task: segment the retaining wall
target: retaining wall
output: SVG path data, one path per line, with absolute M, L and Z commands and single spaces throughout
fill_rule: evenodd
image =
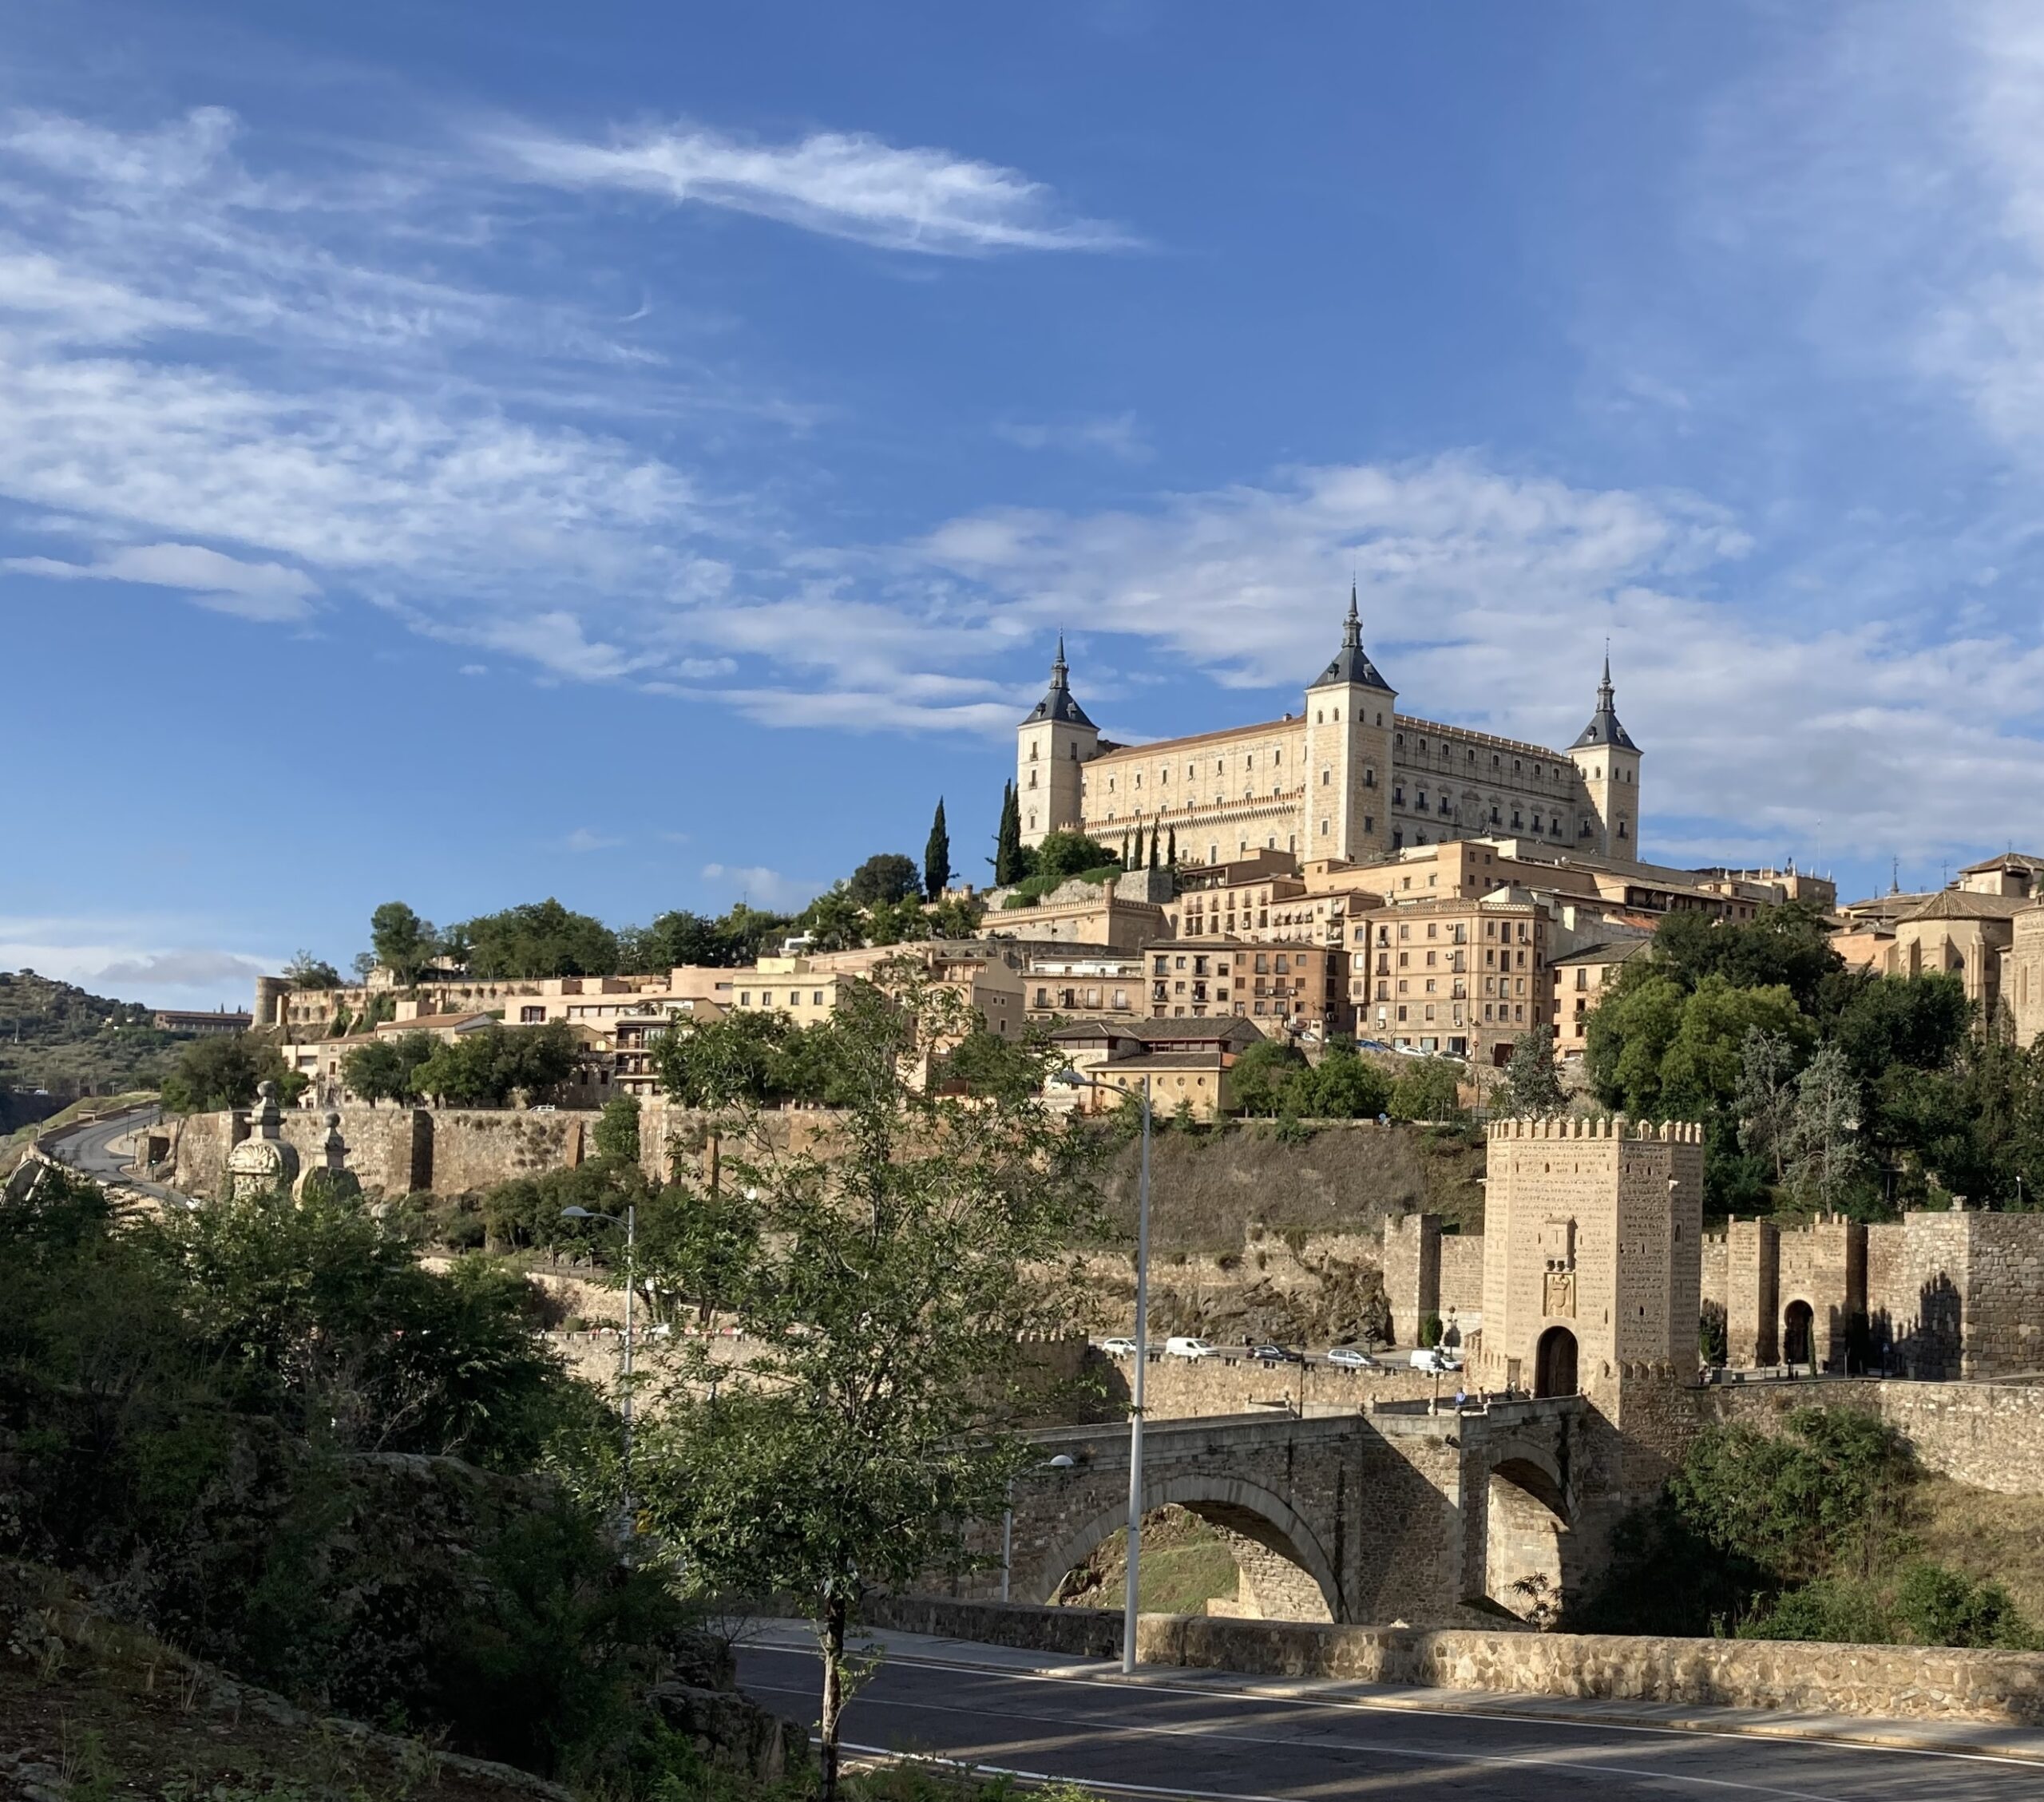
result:
M 1498 1693 L 1836 1713 L 1864 1717 L 2044 1725 L 2044 1653 L 1794 1642 L 1367 1627 L 1147 1614 L 1139 1619 L 1138 1656 L 1147 1663 L 1293 1677 L 1324 1678 Z M 869 1599 L 863 1612 L 873 1626 L 1079 1657 L 1114 1657 L 1121 1649 L 1122 1617 L 1119 1612 L 907 1597 Z

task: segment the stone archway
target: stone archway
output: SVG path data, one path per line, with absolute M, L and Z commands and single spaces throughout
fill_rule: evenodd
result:
M 1578 1345 L 1575 1333 L 1565 1326 L 1551 1326 L 1539 1336 L 1535 1353 L 1534 1393 L 1536 1398 L 1573 1396 L 1579 1392 L 1578 1365 Z
M 1572 1526 L 1575 1510 L 1562 1471 L 1544 1450 L 1530 1444 L 1507 1443 L 1489 1467 L 1485 1500 L 1484 1594 L 1491 1602 L 1539 1626 L 1551 1624 L 1567 1594 L 1579 1586 Z
M 1788 1364 L 1814 1364 L 1814 1309 L 1808 1302 L 1797 1298 L 1788 1302 L 1784 1312 L 1782 1339 L 1783 1362 Z
M 1284 1593 L 1292 1602 L 1286 1618 L 1344 1620 L 1339 1578 L 1310 1527 L 1282 1498 L 1246 1479 L 1187 1475 L 1145 1484 L 1143 1507 L 1145 1516 L 1174 1503 L 1250 1544 L 1237 1561 L 1258 1593 Z M 1020 1598 L 1048 1602 L 1067 1578 L 1103 1543 L 1127 1525 L 1126 1503 L 1098 1511 L 1062 1539 L 1018 1593 Z M 1287 1583 L 1274 1559 L 1293 1568 L 1305 1582 Z M 1318 1607 L 1313 1607 L 1309 1590 L 1317 1594 Z

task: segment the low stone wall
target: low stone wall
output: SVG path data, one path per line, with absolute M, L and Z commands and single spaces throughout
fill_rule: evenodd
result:
M 1420 1400 L 1435 1394 L 1435 1379 L 1403 1363 L 1378 1372 L 1357 1372 L 1316 1363 L 1304 1365 L 1266 1364 L 1233 1356 L 1191 1360 L 1161 1355 L 1153 1356 L 1145 1374 L 1145 1412 L 1151 1419 L 1183 1419 L 1244 1414 L 1266 1408 L 1305 1416 L 1368 1412 L 1372 1402 Z M 1129 1359 L 1108 1360 L 1096 1352 L 1087 1365 L 1103 1377 L 1111 1412 L 1129 1399 L 1133 1368 Z M 1440 1379 L 1443 1396 L 1452 1396 L 1458 1379 L 1450 1375 Z
M 2044 1385 L 1828 1378 L 1713 1385 L 1700 1392 L 1706 1419 L 1739 1421 L 1769 1431 L 1792 1409 L 1807 1407 L 1855 1407 L 1878 1415 L 1906 1437 L 1924 1467 L 1974 1487 L 2008 1495 L 2044 1494 Z
M 1147 1614 L 1139 1620 L 1138 1654 L 1144 1662 L 1297 1678 L 1323 1678 L 1497 1693 L 1844 1714 L 1870 1717 L 2044 1725 L 2044 1654 L 1974 1650 L 1373 1627 Z M 873 1599 L 865 1617 L 875 1626 L 1076 1657 L 1115 1657 L 1121 1648 L 1122 1616 L 1117 1612 L 908 1597 Z

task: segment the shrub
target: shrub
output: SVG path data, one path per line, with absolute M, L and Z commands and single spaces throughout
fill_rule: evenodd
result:
M 1430 1349 L 1438 1347 L 1441 1342 L 1444 1329 L 1442 1317 L 1436 1313 L 1430 1313 L 1423 1318 L 1419 1329 L 1420 1343 L 1422 1348 Z
M 2034 1650 L 2038 1638 L 2025 1622 L 2004 1586 L 1991 1579 L 1977 1580 L 1924 1560 L 1906 1566 L 1895 1593 L 1895 1615 L 1914 1641 L 1925 1645 Z

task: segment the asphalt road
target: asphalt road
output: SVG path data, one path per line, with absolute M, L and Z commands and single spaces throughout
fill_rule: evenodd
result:
M 188 1198 L 165 1186 L 128 1174 L 125 1166 L 129 1154 L 114 1151 L 113 1145 L 158 1117 L 158 1110 L 153 1107 L 133 1111 L 106 1121 L 89 1123 L 65 1134 L 53 1142 L 52 1151 L 62 1162 L 101 1181 L 117 1180 L 170 1205 L 186 1205 Z
M 1464 1711 L 1480 1697 L 1438 1714 L 1358 1701 L 1250 1696 L 1206 1673 L 1159 1670 L 1129 1682 L 1046 1660 L 1036 1668 L 985 1671 L 897 1649 L 850 1704 L 844 1738 L 849 1746 L 929 1754 L 1016 1773 L 1074 1780 L 1111 1796 L 1123 1789 L 1201 1802 L 1321 1802 L 1350 1796 L 1492 1802 L 1695 1799 L 1695 1802 L 1869 1802 L 1932 1796 L 1943 1802 L 2044 1797 L 2044 1765 L 1976 1754 L 1914 1752 L 1657 1728 L 1533 1720 Z M 761 1704 L 814 1725 L 818 1676 L 816 1654 L 770 1642 L 739 1647 L 740 1682 Z

